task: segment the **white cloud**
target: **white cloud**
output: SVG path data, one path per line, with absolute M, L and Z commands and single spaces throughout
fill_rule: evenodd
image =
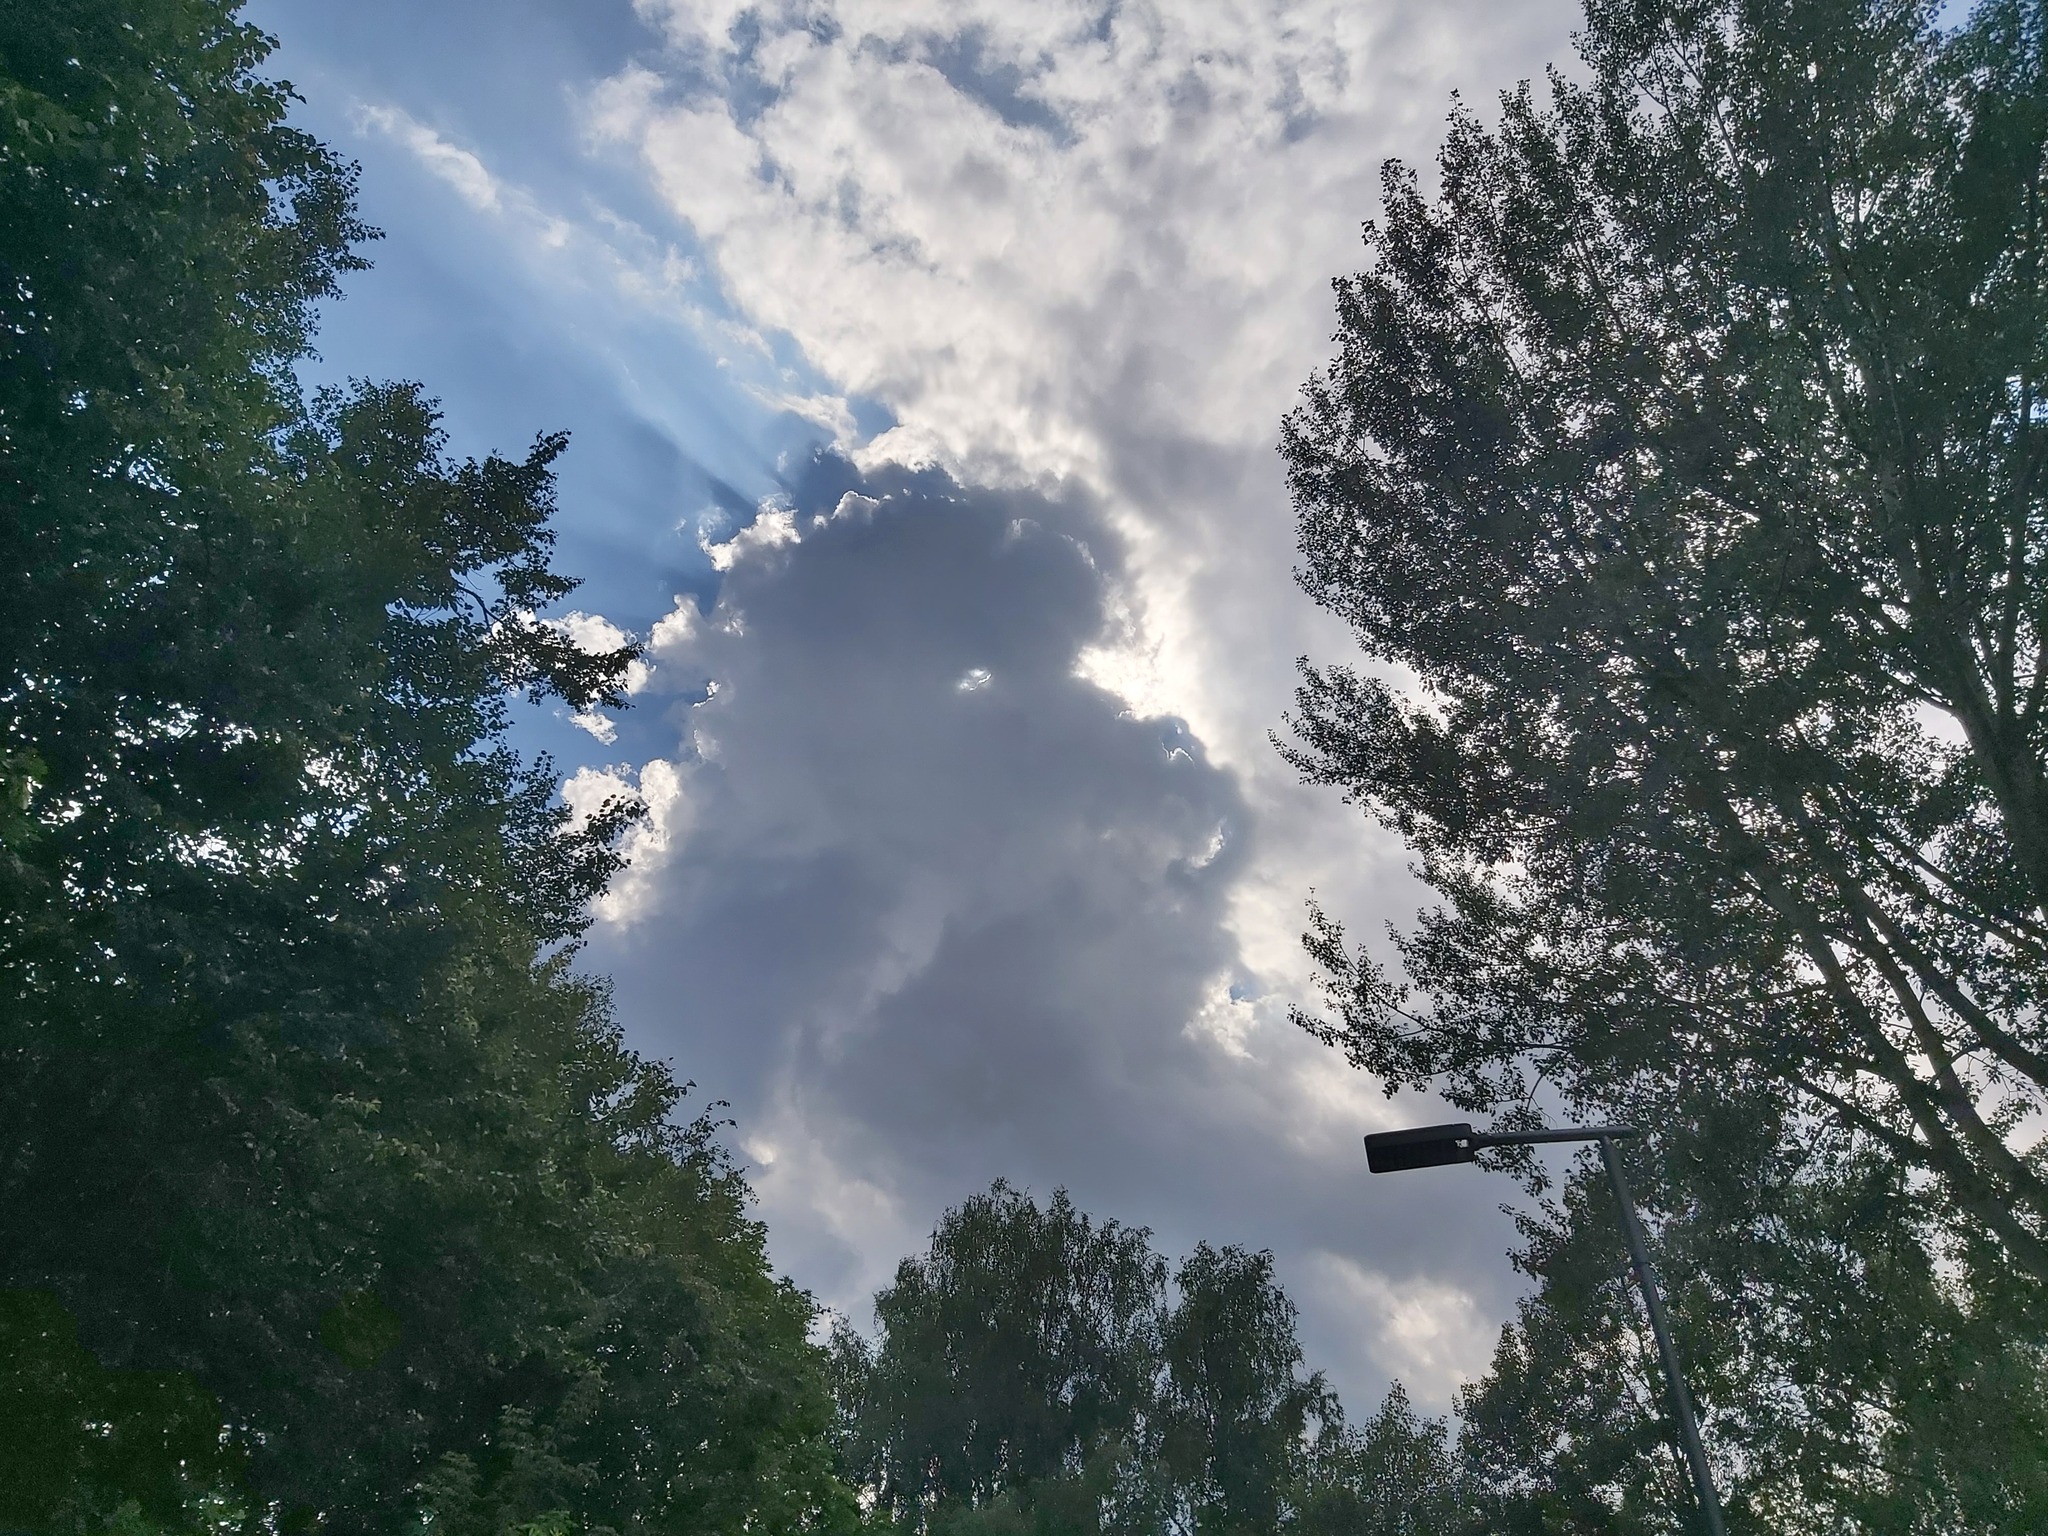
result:
M 1356 1259 L 1328 1251 L 1315 1255 L 1309 1266 L 1310 1282 L 1328 1303 L 1363 1321 L 1370 1335 L 1369 1350 L 1374 1362 L 1389 1376 L 1401 1379 L 1420 1406 L 1440 1412 L 1452 1407 L 1458 1387 L 1479 1378 L 1490 1363 L 1498 1327 L 1467 1289 L 1419 1274 L 1396 1277 L 1365 1266 Z
M 693 598 L 677 594 L 672 600 L 672 610 L 657 621 L 650 632 L 649 649 L 658 659 L 686 654 L 698 633 L 702 622 L 696 602 Z
M 730 572 L 740 561 L 759 554 L 798 543 L 801 539 L 794 512 L 789 507 L 770 503 L 762 507 L 751 524 L 719 540 L 700 535 L 700 545 L 708 556 L 714 569 L 722 574 Z
M 1331 837 L 1332 803 L 1300 794 L 1266 740 L 1291 692 L 1294 656 L 1344 654 L 1349 640 L 1293 589 L 1291 523 L 1272 443 L 1299 384 L 1322 358 L 1332 324 L 1329 278 L 1357 263 L 1357 222 L 1374 212 L 1379 159 L 1394 152 L 1427 162 L 1456 85 L 1484 94 L 1567 52 L 1568 5 L 1374 5 L 1351 0 L 1210 0 L 1206 3 L 966 0 L 639 0 L 683 65 L 629 68 L 590 96 L 590 131 L 636 151 L 670 206 L 702 242 L 725 295 L 761 330 L 786 333 L 844 394 L 880 399 L 899 423 L 860 450 L 861 462 L 937 463 L 968 479 L 1003 485 L 1075 477 L 1102 497 L 1129 549 L 1119 624 L 1082 656 L 1083 673 L 1140 714 L 1183 717 L 1214 759 L 1238 773 L 1266 821 L 1262 843 L 1292 938 L 1306 884 L 1341 895 L 1400 863 L 1361 834 Z
M 550 623 L 585 653 L 597 654 L 620 649 L 631 643 L 633 637 L 610 620 L 602 616 L 575 611 Z
M 823 430 L 835 446 L 844 449 L 854 447 L 859 434 L 850 405 L 843 395 L 816 391 L 801 391 L 750 384 L 746 388 L 747 393 L 761 404 L 807 421 Z
M 373 130 L 394 139 L 416 158 L 422 166 L 454 190 L 469 206 L 480 211 L 498 211 L 502 202 L 501 185 L 475 153 L 454 144 L 398 107 L 384 104 L 359 104 L 355 113 L 358 130 Z
M 570 716 L 572 724 L 591 735 L 602 744 L 610 745 L 616 742 L 618 734 L 616 721 L 598 711 L 579 711 Z
M 1225 975 L 1212 981 L 1201 1007 L 1185 1027 L 1185 1033 L 1192 1038 L 1208 1040 L 1227 1055 L 1244 1060 L 1251 1060 L 1250 1038 L 1258 1024 L 1255 1005 L 1238 995 Z
M 862 0 L 755 6 L 670 0 L 641 6 L 664 24 L 677 47 L 769 103 L 745 114 L 715 96 L 671 100 L 648 69 L 637 65 L 592 97 L 589 120 L 601 134 L 637 145 L 673 206 L 711 246 L 729 294 L 756 321 L 791 333 L 824 372 L 853 391 L 885 399 L 905 421 L 874 453 L 911 441 L 968 471 L 993 458 L 1029 473 L 1113 469 L 1102 425 L 1259 447 L 1328 329 L 1327 279 L 1351 261 L 1382 153 L 1427 149 L 1458 75 L 1532 31 L 1563 41 L 1562 9 L 1477 33 L 1460 24 L 1477 7 L 1438 6 L 1433 21 L 1351 0 L 1240 0 L 1206 4 Z M 731 48 L 731 26 L 743 12 L 760 39 L 744 59 Z
M 635 637 L 604 616 L 575 611 L 559 619 L 546 621 L 548 625 L 564 635 L 583 652 L 595 655 L 618 651 L 633 643 Z M 651 679 L 652 669 L 643 659 L 628 661 L 623 690 L 629 695 L 641 692 Z M 608 743 L 614 737 L 592 728 L 584 715 L 575 716 L 575 723 Z
M 563 783 L 560 793 L 572 816 L 572 825 L 579 829 L 611 799 L 632 799 L 637 793 L 632 782 L 622 771 L 614 768 L 603 769 L 586 766 L 578 770 Z
M 628 829 L 621 848 L 627 862 L 594 906 L 600 922 L 628 929 L 658 910 L 661 872 L 689 832 L 689 808 L 682 769 L 674 762 L 656 757 L 636 769 L 582 767 L 563 783 L 561 794 L 577 825 L 582 824 L 608 801 L 617 798 L 638 798 L 645 806 L 645 815 Z

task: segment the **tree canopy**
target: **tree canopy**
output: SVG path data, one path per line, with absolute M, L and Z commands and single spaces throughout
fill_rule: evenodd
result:
M 523 762 L 504 742 L 513 695 L 617 702 L 632 649 L 588 655 L 548 615 L 576 586 L 551 566 L 555 434 L 513 457 L 454 458 L 418 386 L 366 383 L 308 400 L 295 381 L 319 305 L 362 260 L 352 169 L 287 122 L 290 90 L 259 73 L 271 44 L 226 0 L 0 6 L 0 527 L 9 600 L 0 606 L 0 999 L 0 1407 L 1 1525 L 58 1532 L 130 1524 L 335 1530 L 809 1530 L 855 1518 L 829 1467 L 829 1397 L 806 1298 L 772 1276 L 739 1179 L 667 1070 L 624 1049 L 602 987 L 572 966 L 587 902 L 612 871 L 627 804 L 572 826 L 546 762 Z
M 1579 68 L 1505 94 L 1497 121 L 1454 115 L 1435 184 L 1390 164 L 1363 271 L 1338 283 L 1338 353 L 1283 429 L 1308 592 L 1351 625 L 1371 666 L 1305 666 L 1290 755 L 1406 838 L 1440 902 L 1378 952 L 1318 911 L 1308 943 L 1327 971 L 1331 1014 L 1303 1021 L 1380 1077 L 1516 1123 L 1575 1113 L 1635 1118 L 1653 1133 L 1648 1184 L 1711 1422 L 1744 1491 L 1730 1517 L 1819 1529 L 2008 1529 L 2040 1483 L 2031 1410 L 2048 1266 L 2048 1183 L 2036 1127 L 2047 1089 L 2048 569 L 2042 258 L 2048 112 L 2048 20 L 2038 4 L 1985 0 L 1955 26 L 1920 0 L 1588 0 Z M 1656 1503 L 1631 1504 L 1660 1436 L 1620 1389 L 1636 1378 L 1625 1303 L 1583 1244 L 1584 1198 L 1532 1218 L 1530 1261 L 1546 1284 L 1475 1403 L 1531 1477 L 1578 1477 L 1531 1494 L 1656 1529 Z M 1973 1400 L 2008 1469 L 1984 1480 L 1967 1437 L 1926 1431 Z
M 1351 1429 L 1324 1377 L 1305 1371 L 1294 1307 L 1276 1282 L 1271 1254 L 1202 1243 L 1170 1271 L 1143 1229 L 1092 1220 L 1059 1191 L 1044 1207 L 1002 1181 L 944 1214 L 925 1253 L 907 1258 L 875 1301 L 875 1342 L 842 1325 L 834 1338 L 846 1472 L 889 1528 L 904 1532 L 1036 1536 L 1241 1536 L 1288 1531 L 1422 1536 L 1414 1512 L 1458 1508 L 1444 1424 L 1415 1416 L 1399 1388 L 1362 1432 Z

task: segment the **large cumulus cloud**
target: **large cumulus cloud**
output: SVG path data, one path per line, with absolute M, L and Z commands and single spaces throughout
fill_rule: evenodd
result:
M 946 1204 L 1000 1174 L 1044 1190 L 1065 1183 L 1091 1209 L 1153 1224 L 1172 1248 L 1201 1237 L 1277 1248 L 1319 1351 L 1357 1385 L 1403 1370 L 1430 1396 L 1476 1365 L 1501 1284 L 1429 1282 L 1422 1270 L 1500 1247 L 1498 1220 L 1440 1221 L 1424 1200 L 1374 1201 L 1363 1186 L 1355 1135 L 1375 1114 L 1371 1092 L 1288 1031 L 1232 930 L 1231 906 L 1255 850 L 1256 826 L 1239 786 L 1178 719 L 1140 716 L 1078 665 L 1113 626 L 1126 552 L 1089 493 L 966 488 L 939 470 L 859 472 L 828 456 L 747 529 L 712 547 L 725 583 L 708 611 L 686 597 L 657 628 L 640 714 L 661 713 L 674 748 L 638 771 L 655 809 L 600 926 L 593 959 L 617 977 L 622 1008 L 641 1044 L 675 1056 L 709 1092 L 729 1100 L 781 1262 L 851 1315 Z M 627 773 L 586 771 L 571 796 L 590 803 Z
M 1568 7 L 1299 0 L 636 0 L 664 41 L 587 97 L 593 143 L 636 164 L 697 242 L 737 313 L 792 342 L 821 378 L 890 412 L 885 431 L 842 435 L 839 446 L 881 483 L 906 463 L 956 476 L 898 496 L 732 562 L 721 609 L 690 630 L 731 684 L 698 712 L 721 763 L 684 769 L 693 836 L 724 849 L 641 941 L 718 970 L 689 913 L 727 908 L 718 946 L 743 955 L 752 923 L 788 936 L 770 973 L 710 985 L 762 1056 L 744 1091 L 769 1208 L 796 1273 L 843 1299 L 966 1187 L 996 1172 L 1096 1189 L 1114 1212 L 1173 1232 L 1275 1246 L 1319 1344 L 1359 1387 L 1398 1369 L 1435 1402 L 1483 1359 L 1512 1291 L 1494 1190 L 1475 1177 L 1363 1186 L 1355 1135 L 1405 1115 L 1291 1032 L 1285 1006 L 1311 991 L 1297 937 L 1308 888 L 1365 931 L 1416 906 L 1402 851 L 1290 777 L 1270 746 L 1300 654 L 1342 655 L 1347 639 L 1293 589 L 1291 523 L 1273 445 L 1279 418 L 1327 345 L 1330 277 L 1352 265 L 1384 155 L 1429 162 L 1454 87 L 1480 98 L 1567 51 Z M 759 806 L 744 814 L 725 803 L 740 773 Z M 638 956 L 619 964 L 634 986 L 657 971 Z M 740 761 L 722 738 L 760 730 Z M 783 508 L 755 528 L 798 531 Z M 827 633 L 826 616 L 875 628 Z
M 1428 161 L 1454 86 L 1474 102 L 1565 52 L 1570 0 L 851 0 L 593 0 L 585 6 L 366 3 L 377 25 L 299 0 L 265 0 L 312 100 L 361 100 L 327 127 L 368 159 L 370 191 L 406 186 L 378 272 L 330 330 L 339 372 L 415 372 L 448 389 L 458 441 L 502 446 L 543 425 L 576 429 L 564 485 L 564 560 L 592 576 L 577 634 L 653 633 L 653 666 L 630 711 L 540 722 L 527 739 L 585 767 L 568 792 L 582 806 L 633 783 L 653 811 L 601 913 L 592 960 L 616 976 L 628 1033 L 730 1101 L 780 1263 L 849 1311 L 948 1202 L 1000 1172 L 1156 1228 L 1169 1248 L 1203 1237 L 1275 1247 L 1320 1359 L 1359 1397 L 1397 1370 L 1429 1401 L 1481 1361 L 1514 1290 L 1496 1189 L 1469 1170 L 1367 1181 L 1357 1134 L 1431 1110 L 1380 1096 L 1285 1022 L 1310 987 L 1298 939 L 1309 888 L 1363 933 L 1415 906 L 1402 850 L 1292 779 L 1270 746 L 1300 653 L 1339 654 L 1345 637 L 1293 589 L 1291 523 L 1273 445 L 1279 417 L 1327 346 L 1330 276 L 1353 264 L 1384 154 Z M 294 41 L 323 37 L 364 55 L 344 67 Z

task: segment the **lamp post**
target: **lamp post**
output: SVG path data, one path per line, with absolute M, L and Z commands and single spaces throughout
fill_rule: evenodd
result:
M 1596 1141 L 1620 1209 L 1621 1225 L 1668 1383 L 1670 1406 L 1708 1536 L 1725 1536 L 1725 1527 L 1691 1401 L 1685 1388 L 1635 1205 L 1618 1156 L 1615 1141 L 1641 1134 L 1632 1126 L 1599 1126 L 1521 1133 L 1481 1133 L 1463 1122 L 1373 1134 L 1365 1137 L 1369 1170 L 1377 1174 L 1470 1162 L 1486 1147 Z

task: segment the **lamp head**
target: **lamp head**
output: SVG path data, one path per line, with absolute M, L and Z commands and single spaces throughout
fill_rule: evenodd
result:
M 1460 1122 L 1371 1134 L 1364 1138 L 1370 1171 L 1377 1174 L 1474 1161 L 1479 1146 L 1471 1125 Z

